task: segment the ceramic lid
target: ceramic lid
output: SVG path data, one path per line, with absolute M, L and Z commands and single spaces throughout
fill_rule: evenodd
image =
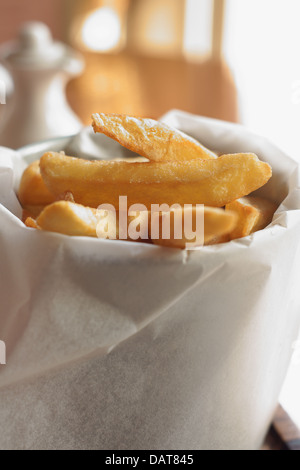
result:
M 56 67 L 63 64 L 66 61 L 77 59 L 81 60 L 78 54 L 65 44 L 53 40 L 50 29 L 43 23 L 37 22 L 28 22 L 23 25 L 16 41 L 8 44 L 2 49 L 3 53 L 2 57 L 5 62 L 11 66 L 15 67 L 46 68 Z

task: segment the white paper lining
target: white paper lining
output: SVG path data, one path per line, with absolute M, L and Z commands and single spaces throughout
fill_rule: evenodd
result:
M 299 300 L 297 284 L 299 279 L 300 200 L 298 164 L 270 143 L 239 126 L 174 111 L 162 118 L 165 122 L 181 129 L 211 148 L 228 152 L 251 151 L 272 165 L 274 177 L 259 193 L 281 204 L 269 228 L 248 237 L 223 245 L 206 247 L 190 252 L 134 243 L 70 237 L 27 229 L 19 219 L 20 208 L 13 189 L 27 163 L 46 150 L 65 150 L 67 154 L 96 158 L 124 156 L 124 151 L 117 143 L 86 129 L 78 136 L 51 144 L 25 149 L 20 153 L 0 148 L 0 261 L 1 290 L 0 337 L 7 344 L 7 366 L 0 366 L 0 424 L 5 430 L 0 437 L 0 448 L 196 449 L 211 448 L 257 448 L 270 421 L 287 367 L 299 324 Z

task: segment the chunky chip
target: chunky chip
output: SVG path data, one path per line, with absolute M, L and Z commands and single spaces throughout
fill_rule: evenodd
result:
M 36 220 L 30 217 L 27 217 L 24 223 L 25 223 L 26 227 L 30 228 L 39 229 L 38 224 L 37 226 Z
M 197 208 L 187 208 L 183 210 L 175 210 L 168 213 L 159 213 L 159 228 L 160 226 L 159 238 L 156 239 L 152 238 L 153 244 L 164 246 L 183 249 L 188 246 L 201 246 L 208 243 L 216 237 L 220 237 L 224 236 L 233 230 L 237 221 L 237 217 L 235 213 L 221 209 L 208 207 L 203 207 Z M 166 227 L 170 227 L 167 237 L 163 238 L 163 230 L 165 221 Z M 199 217 L 199 225 L 197 222 L 197 217 Z M 190 224 L 185 222 L 189 219 Z M 189 230 L 187 230 L 189 224 Z
M 150 242 L 149 230 L 150 226 L 150 213 L 147 211 L 136 211 L 132 214 L 124 211 L 120 212 L 105 210 L 99 210 L 99 222 L 97 226 L 97 234 L 98 238 L 124 240 L 131 241 Z
M 205 242 L 205 245 L 208 246 L 221 244 L 226 243 L 230 241 L 230 234 L 227 233 L 227 234 L 219 236 L 216 236 Z
M 96 230 L 98 222 L 98 215 L 96 209 L 86 207 L 66 201 L 58 201 L 46 207 L 39 216 L 36 221 L 37 225 L 40 229 L 72 236 L 84 236 L 97 237 Z
M 119 214 L 111 211 L 103 210 L 98 210 L 94 208 L 87 207 L 67 201 L 58 201 L 46 207 L 36 221 L 36 226 L 43 230 L 54 232 L 71 236 L 86 236 L 91 237 L 119 239 L 120 235 L 119 228 Z M 149 215 L 146 210 L 145 212 L 137 212 L 136 214 L 127 216 L 122 218 L 126 224 L 125 231 L 129 236 L 123 238 L 130 240 L 139 240 L 143 239 L 142 235 L 135 238 L 130 237 L 130 224 L 135 223 L 146 227 L 146 233 L 144 233 L 144 239 L 149 240 L 148 231 L 149 224 L 148 221 Z M 32 219 L 27 219 L 25 224 L 32 227 Z M 136 229 L 135 234 L 139 231 Z
M 235 212 L 237 215 L 237 223 L 235 228 L 230 234 L 230 240 L 241 238 L 249 235 L 252 233 L 262 229 L 271 223 L 274 213 L 277 209 L 277 205 L 265 199 L 258 197 L 253 197 L 245 197 L 232 202 L 226 205 L 226 211 Z
M 152 161 L 158 162 L 171 161 L 181 161 L 197 159 L 209 159 L 216 158 L 215 154 L 206 148 L 194 139 L 179 131 L 170 127 L 163 123 L 150 119 L 146 119 L 117 114 L 105 114 L 101 113 L 92 115 L 93 127 L 95 132 L 104 134 L 115 140 L 125 147 Z
M 101 203 L 111 204 L 119 210 L 119 196 L 127 196 L 128 207 L 137 203 L 144 204 L 149 211 L 152 204 L 195 204 L 203 204 L 214 207 L 222 207 L 231 202 L 250 193 L 263 185 L 270 179 L 272 172 L 271 167 L 266 163 L 262 162 L 253 154 L 242 154 L 224 155 L 216 159 L 205 160 L 201 159 L 188 161 L 157 163 L 134 163 L 107 161 L 91 161 L 69 157 L 53 152 L 48 152 L 40 159 L 40 166 L 42 177 L 49 191 L 57 196 L 69 191 L 73 194 L 75 202 L 90 207 L 98 207 Z
M 55 201 L 55 197 L 53 195 L 46 186 L 42 178 L 40 171 L 40 164 L 39 160 L 29 165 L 23 173 L 19 188 L 18 196 L 21 203 L 23 207 L 27 207 L 30 213 L 30 208 L 37 206 L 42 207 L 50 204 Z M 33 208 L 32 212 L 36 212 Z
M 164 246 L 183 249 L 189 244 L 201 246 L 216 236 L 222 236 L 233 230 L 237 219 L 236 214 L 220 209 L 205 207 L 177 209 L 168 213 L 162 212 L 137 211 L 133 214 L 123 214 L 107 210 L 100 210 L 65 201 L 58 201 L 46 207 L 36 221 L 31 218 L 27 218 L 25 223 L 27 227 L 35 228 L 72 236 L 85 236 L 109 239 L 120 239 L 134 241 L 148 241 L 152 240 L 154 244 Z M 188 236 L 186 229 L 186 221 L 189 217 L 190 221 Z M 164 237 L 166 228 L 168 237 Z M 198 217 L 201 222 L 198 226 Z M 121 237 L 121 229 L 123 234 Z

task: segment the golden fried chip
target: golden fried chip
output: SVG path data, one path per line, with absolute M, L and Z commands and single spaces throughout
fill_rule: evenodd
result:
M 38 218 L 36 222 L 39 228 L 43 230 L 59 233 L 71 236 L 87 236 L 91 237 L 119 239 L 120 235 L 119 230 L 119 214 L 112 211 L 100 210 L 84 206 L 67 201 L 58 201 L 46 207 Z M 140 212 L 134 215 L 129 215 L 124 218 L 126 226 L 122 227 L 129 236 L 122 239 L 135 240 L 142 240 L 139 236 L 135 238 L 130 237 L 130 224 L 136 221 L 135 225 L 140 225 L 146 228 L 145 238 L 148 239 L 148 211 Z M 136 235 L 138 230 L 133 231 Z
M 234 212 L 238 215 L 237 225 L 230 235 L 230 240 L 241 238 L 266 227 L 272 220 L 274 213 L 278 206 L 272 202 L 259 197 L 250 197 L 241 198 L 226 205 L 226 209 Z
M 97 237 L 96 230 L 98 223 L 97 210 L 66 201 L 58 201 L 46 207 L 42 212 L 37 219 L 37 225 L 43 230 L 65 234 L 71 236 L 84 236 Z
M 150 242 L 149 234 L 150 220 L 150 213 L 147 211 L 136 211 L 134 215 L 123 212 L 108 211 L 100 211 L 99 222 L 97 228 L 97 234 L 98 238 L 111 239 L 120 239 L 130 241 Z
M 168 214 L 164 213 L 151 213 L 147 211 L 138 211 L 134 214 L 122 216 L 118 213 L 107 210 L 99 210 L 66 201 L 60 201 L 47 206 L 35 222 L 31 217 L 26 219 L 26 226 L 72 236 L 87 236 L 108 239 L 118 239 L 149 242 L 153 232 L 152 220 L 158 223 L 158 239 L 152 239 L 153 244 L 182 249 L 188 244 L 202 244 L 216 236 L 220 236 L 232 231 L 236 221 L 236 214 L 220 209 L 206 207 L 202 208 L 189 208 L 184 210 L 176 210 Z M 200 228 L 200 232 L 195 234 L 194 238 L 187 238 L 186 225 L 187 217 L 190 217 L 190 228 L 194 230 Z M 180 215 L 181 239 L 176 238 L 177 234 L 173 219 Z M 169 230 L 167 239 L 163 238 L 164 233 L 162 229 L 165 223 L 164 217 L 169 217 Z M 197 214 L 200 210 L 202 215 L 201 224 L 197 228 Z M 122 227 L 123 233 L 121 238 L 121 225 L 124 220 L 126 225 Z
M 92 115 L 94 132 L 98 133 L 102 133 L 112 138 L 128 149 L 133 151 L 144 157 L 156 162 L 189 160 L 198 159 L 209 159 L 216 158 L 215 154 L 207 149 L 194 139 L 181 132 L 155 120 L 139 118 L 116 114 L 105 114 L 101 113 Z
M 40 229 L 37 224 L 35 220 L 33 218 L 29 217 L 27 217 L 24 223 L 25 223 L 26 227 L 30 228 L 39 229 Z
M 272 172 L 271 167 L 266 163 L 262 162 L 253 154 L 244 154 L 224 155 L 216 159 L 204 160 L 200 159 L 189 161 L 157 163 L 134 163 L 106 161 L 91 161 L 64 156 L 58 153 L 48 152 L 41 158 L 40 165 L 42 177 L 50 192 L 57 196 L 67 191 L 72 193 L 77 203 L 92 207 L 97 207 L 101 204 L 112 204 L 117 211 L 119 207 L 119 196 L 127 196 L 128 207 L 136 203 L 144 204 L 150 210 L 152 204 L 193 204 L 203 204 L 215 207 L 222 207 L 232 201 L 249 194 L 263 185 L 270 179 Z
M 205 246 L 215 245 L 220 244 L 226 243 L 230 241 L 230 234 L 227 233 L 227 234 L 219 236 L 214 237 L 211 239 L 205 242 Z
M 226 211 L 222 209 L 207 207 L 192 208 L 179 209 L 166 213 L 158 213 L 160 230 L 158 239 L 151 238 L 154 244 L 164 246 L 183 249 L 187 247 L 191 244 L 194 246 L 201 246 L 208 243 L 215 238 L 224 236 L 233 230 L 237 221 L 237 217 L 234 212 Z M 166 227 L 170 227 L 167 238 L 163 238 L 163 231 L 164 217 L 166 220 Z M 190 231 L 188 228 L 187 219 L 190 223 Z M 153 216 L 151 213 L 151 221 L 153 221 Z M 200 218 L 197 224 L 197 216 Z
M 41 176 L 40 171 L 39 161 L 35 161 L 27 167 L 23 174 L 20 185 L 18 195 L 20 202 L 23 207 L 32 206 L 44 206 L 50 204 L 55 201 L 55 197 L 49 190 L 46 186 Z
M 118 157 L 113 159 L 113 161 L 117 162 L 121 162 L 121 161 L 129 163 L 134 163 L 149 162 L 149 160 L 144 157 L 138 156 L 136 157 Z

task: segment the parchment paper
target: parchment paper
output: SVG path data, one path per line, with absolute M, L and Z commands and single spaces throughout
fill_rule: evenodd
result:
M 110 158 L 124 155 L 124 150 L 105 136 L 94 136 L 89 128 L 76 137 L 26 148 L 19 153 L 0 148 L 0 337 L 7 345 L 7 365 L 0 367 L 0 449 L 253 449 L 258 447 L 270 422 L 287 368 L 299 325 L 299 289 L 300 201 L 298 164 L 262 137 L 254 135 L 240 126 L 172 111 L 162 119 L 195 137 L 208 147 L 226 152 L 251 151 L 273 166 L 273 178 L 259 193 L 281 204 L 271 225 L 264 230 L 244 239 L 217 246 L 205 247 L 189 252 L 129 242 L 70 237 L 27 229 L 19 219 L 21 211 L 14 190 L 26 165 L 47 150 L 65 150 L 67 154 L 97 158 Z

